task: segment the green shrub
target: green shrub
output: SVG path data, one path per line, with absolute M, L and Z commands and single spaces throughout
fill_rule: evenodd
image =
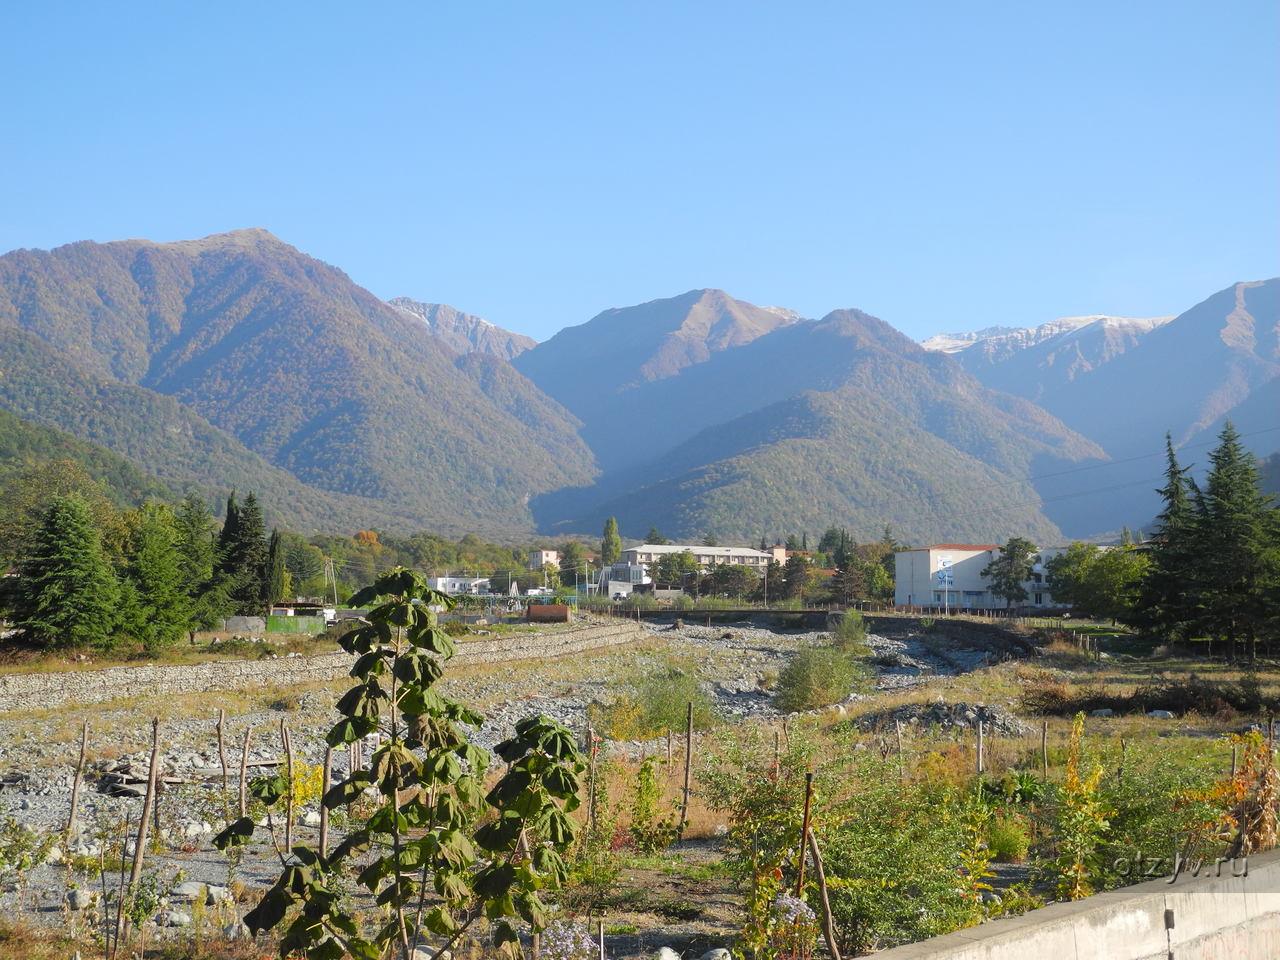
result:
M 645 740 L 671 732 L 683 731 L 686 725 L 688 705 L 693 704 L 694 729 L 703 730 L 713 727 L 718 720 L 712 698 L 699 687 L 697 678 L 691 669 L 675 664 L 669 664 L 632 681 L 630 688 L 621 695 L 603 712 L 602 727 L 614 740 Z
M 844 699 L 857 688 L 866 684 L 871 673 L 866 666 L 855 661 L 850 655 L 832 647 L 807 647 L 795 654 L 779 675 L 774 705 L 782 712 L 793 712 L 819 708 L 836 703 Z
M 997 816 L 989 826 L 987 839 L 988 847 L 996 860 L 1018 863 L 1026 859 L 1030 843 L 1030 836 L 1028 826 L 1024 818 L 1017 816 Z
M 872 654 L 867 642 L 867 630 L 860 613 L 853 611 L 848 611 L 841 619 L 835 629 L 831 633 L 830 645 L 834 648 L 846 653 L 858 656 L 868 657 Z

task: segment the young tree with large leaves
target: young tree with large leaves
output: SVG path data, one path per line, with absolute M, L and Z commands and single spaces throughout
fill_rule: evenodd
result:
M 995 558 L 980 571 L 980 575 L 989 581 L 991 592 L 1005 600 L 1007 608 L 1027 600 L 1029 595 L 1024 585 L 1031 577 L 1037 557 L 1035 544 L 1025 538 L 1011 537 Z
M 351 598 L 354 605 L 372 605 L 367 624 L 339 641 L 357 658 L 352 674 L 358 682 L 337 704 L 341 718 L 326 737 L 331 746 L 347 745 L 375 732 L 383 737 L 368 768 L 333 786 L 322 800 L 327 809 L 356 808 L 371 790 L 377 798 L 372 816 L 353 822 L 349 833 L 331 852 L 300 845 L 288 851 L 282 874 L 243 920 L 254 933 L 286 924 L 279 946 L 281 957 L 303 954 L 309 958 L 410 959 L 422 937 L 444 942 L 434 955 L 456 949 L 457 940 L 478 922 L 487 921 L 493 943 L 510 956 L 518 953 L 517 923 L 526 922 L 536 933 L 549 920 L 538 891 L 562 886 L 568 872 L 564 856 L 576 833 L 568 814 L 579 805 L 579 776 L 584 767 L 571 732 L 544 716 L 523 719 L 495 751 L 507 768 L 487 794 L 483 786 L 491 757 L 469 741 L 462 728 L 480 726 L 482 717 L 437 690 L 444 663 L 454 652 L 454 641 L 438 626 L 436 610 L 452 608 L 453 598 L 430 589 L 420 574 L 397 568 Z M 354 875 L 386 911 L 368 921 L 349 908 L 341 895 L 345 875 Z M 213 841 L 220 849 L 250 841 L 255 827 L 247 816 L 231 824 Z M 287 795 L 289 781 L 282 776 L 254 782 L 254 794 L 271 807 Z
M 48 649 L 87 646 L 108 649 L 113 643 L 118 612 L 119 584 L 103 553 L 101 539 L 85 501 L 75 494 L 54 497 L 46 509 L 20 568 L 20 584 L 13 602 L 12 619 L 19 630 L 28 638 Z

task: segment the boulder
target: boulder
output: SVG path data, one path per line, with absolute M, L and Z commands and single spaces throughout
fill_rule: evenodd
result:
M 69 908 L 74 911 L 81 911 L 90 908 L 96 900 L 96 894 L 86 889 L 76 887 L 69 890 L 66 898 Z
M 1165 710 L 1152 710 L 1147 712 L 1146 716 L 1149 718 L 1165 720 L 1170 720 L 1175 719 L 1175 715 L 1171 711 Z
M 190 926 L 193 922 L 192 915 L 183 910 L 170 909 L 159 912 L 154 919 L 157 926 L 166 927 L 183 927 Z
M 1110 718 L 1114 716 L 1114 711 L 1110 708 L 1100 708 L 1091 711 L 1091 716 L 1098 718 Z
M 655 953 L 655 960 L 681 960 L 681 955 L 669 947 L 663 946 Z

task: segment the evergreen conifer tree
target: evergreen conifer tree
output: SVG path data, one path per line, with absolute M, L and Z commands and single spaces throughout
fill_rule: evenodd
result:
M 979 572 L 990 581 L 992 593 L 1006 600 L 1006 607 L 1025 601 L 1029 595 L 1023 583 L 1030 579 L 1036 555 L 1036 546 L 1027 539 L 1012 536 L 995 558 Z
M 268 607 L 283 600 L 285 596 L 288 577 L 285 560 L 285 551 L 279 530 L 273 529 L 267 548 L 266 571 L 266 603 Z
M 86 645 L 104 649 L 109 648 L 114 637 L 119 589 L 116 577 L 103 555 L 100 535 L 82 498 L 74 495 L 55 497 L 48 506 L 21 567 L 21 584 L 14 601 L 13 618 L 17 628 L 41 646 L 52 649 Z
M 166 505 L 150 503 L 139 509 L 139 522 L 127 562 L 122 607 L 125 630 L 142 644 L 149 654 L 177 642 L 187 629 L 191 618 L 191 600 L 185 588 L 182 554 L 177 545 L 178 534 L 171 510 Z
M 1187 475 L 1189 469 L 1179 464 L 1170 435 L 1166 433 L 1166 456 L 1165 485 L 1157 490 L 1165 504 L 1157 518 L 1150 555 L 1151 562 L 1143 581 L 1134 616 L 1135 625 L 1149 632 L 1174 637 L 1184 637 L 1199 619 L 1197 598 L 1201 590 L 1197 582 L 1199 550 L 1196 544 L 1197 519 L 1189 494 L 1191 483 Z
M 1198 583 L 1203 628 L 1226 642 L 1228 657 L 1235 658 L 1239 641 L 1247 642 L 1250 659 L 1255 658 L 1258 635 L 1267 631 L 1274 585 L 1275 519 L 1270 496 L 1261 492 L 1255 458 L 1244 448 L 1233 425 L 1227 421 L 1219 437 L 1219 443 L 1210 456 L 1210 469 L 1204 487 L 1195 491 L 1196 543 L 1200 573 Z
M 217 551 L 214 519 L 206 503 L 198 494 L 189 493 L 174 515 L 176 538 L 176 545 L 180 555 L 180 566 L 188 594 L 194 595 L 213 580 Z
M 226 592 L 233 612 L 238 615 L 254 616 L 263 614 L 267 598 L 267 545 L 264 521 L 255 495 L 251 492 L 246 495 L 243 505 L 236 505 L 234 491 L 228 499 L 227 518 L 219 542 L 219 571 L 223 576 Z

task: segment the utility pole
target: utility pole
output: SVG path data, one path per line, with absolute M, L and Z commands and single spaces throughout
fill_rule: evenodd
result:
M 334 561 L 331 557 L 323 557 L 323 572 L 325 583 L 324 588 L 327 595 L 329 592 L 330 586 L 332 586 L 332 598 L 335 608 L 338 603 L 336 576 Z

